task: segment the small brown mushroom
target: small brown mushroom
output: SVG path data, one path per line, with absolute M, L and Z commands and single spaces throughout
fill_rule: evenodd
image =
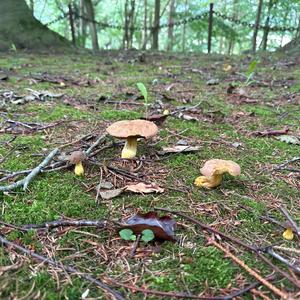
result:
M 84 174 L 84 169 L 82 163 L 86 158 L 86 156 L 83 151 L 79 151 L 81 150 L 72 152 L 69 158 L 69 162 L 72 164 L 75 164 L 75 168 L 74 170 L 75 174 L 79 176 Z
M 157 134 L 158 130 L 157 126 L 152 122 L 144 120 L 128 120 L 124 121 L 120 121 L 116 122 L 109 126 L 106 130 L 109 134 L 115 137 L 126 139 L 125 145 L 122 151 L 122 158 L 130 159 L 136 156 L 137 150 L 137 140 L 139 137 L 146 138 L 146 139 L 154 136 Z
M 240 166 L 236 163 L 230 160 L 213 159 L 208 161 L 207 161 L 204 165 L 200 170 L 203 176 L 200 176 L 196 178 L 194 184 L 199 187 L 212 188 L 217 186 L 220 185 L 224 173 L 228 173 L 233 176 L 237 176 L 240 175 L 241 171 Z

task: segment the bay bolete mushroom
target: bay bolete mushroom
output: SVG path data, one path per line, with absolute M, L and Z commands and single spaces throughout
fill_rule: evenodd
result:
M 236 163 L 230 160 L 213 159 L 208 161 L 207 160 L 204 165 L 200 170 L 200 171 L 203 176 L 200 176 L 196 178 L 194 184 L 199 187 L 210 188 L 216 187 L 216 186 L 220 185 L 224 173 L 228 173 L 233 176 L 237 176 L 240 175 L 241 171 L 240 166 Z
M 75 168 L 74 170 L 75 174 L 79 176 L 84 174 L 84 169 L 82 163 L 82 161 L 86 159 L 86 156 L 83 151 L 75 151 L 73 152 L 72 152 L 69 158 L 69 162 L 72 164 L 75 164 Z
M 109 126 L 106 130 L 109 134 L 115 137 L 126 139 L 125 145 L 122 151 L 122 158 L 130 159 L 136 156 L 137 148 L 137 140 L 139 137 L 146 138 L 146 139 L 154 136 L 157 134 L 158 128 L 153 122 L 144 120 L 125 120 L 116 122 Z

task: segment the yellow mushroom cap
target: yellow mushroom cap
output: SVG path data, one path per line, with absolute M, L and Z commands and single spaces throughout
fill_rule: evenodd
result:
M 69 160 L 71 164 L 77 164 L 83 161 L 83 159 L 84 161 L 86 157 L 84 153 L 85 152 L 78 150 L 80 151 L 76 151 L 72 152 L 70 156 L 69 155 Z
M 241 170 L 239 165 L 236 163 L 230 160 L 213 159 L 208 161 L 204 163 L 204 165 L 200 170 L 201 174 L 202 174 L 207 177 L 209 177 L 215 175 L 220 175 L 226 173 L 228 173 L 233 176 L 237 176 L 241 174 Z
M 155 123 L 145 120 L 123 120 L 125 121 L 120 121 L 116 122 L 109 126 L 106 130 L 112 136 L 120 138 L 137 137 L 149 138 L 156 135 L 158 131 L 158 128 Z

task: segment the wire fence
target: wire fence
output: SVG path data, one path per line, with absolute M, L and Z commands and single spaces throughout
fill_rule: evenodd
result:
M 153 26 L 149 27 L 139 26 L 129 27 L 129 29 L 134 30 L 149 30 L 151 31 L 158 28 L 158 29 L 184 25 L 185 24 L 189 24 L 193 22 L 203 20 L 209 16 L 209 10 L 200 14 L 193 16 L 188 17 L 174 22 L 161 24 L 157 27 Z M 111 24 L 103 22 L 90 19 L 77 13 L 73 13 L 73 16 L 78 19 L 82 19 L 88 22 L 92 22 L 101 27 L 102 28 L 108 28 L 121 30 L 125 30 L 125 26 L 116 24 Z M 216 16 L 231 23 L 235 24 L 252 29 L 256 26 L 255 24 L 246 22 L 233 17 L 231 17 L 216 11 L 213 11 L 214 16 Z M 287 32 L 285 31 L 293 32 L 298 30 L 298 27 L 278 26 L 273 26 L 259 25 L 258 29 L 262 30 L 266 30 L 274 32 Z M 69 17 L 69 12 L 64 13 L 55 19 L 44 25 L 48 26 L 54 24 L 65 19 Z

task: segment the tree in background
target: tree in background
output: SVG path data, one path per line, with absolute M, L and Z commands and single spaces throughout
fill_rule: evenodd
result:
M 155 0 L 154 17 L 154 21 L 152 33 L 153 40 L 152 41 L 152 49 L 154 50 L 158 50 L 159 48 L 159 34 L 160 16 L 160 4 L 161 4 L 160 0 Z
M 18 49 L 41 49 L 62 48 L 69 47 L 69 42 L 63 37 L 49 29 L 36 19 L 34 18 L 33 13 L 29 8 L 24 0 L 0 0 L 0 50 L 9 50 L 12 46 Z
M 252 51 L 255 52 L 256 50 L 257 39 L 258 31 L 260 23 L 262 8 L 263 4 L 263 0 L 259 0 L 257 11 L 255 24 L 254 29 L 252 40 Z
M 175 6 L 175 0 L 171 0 L 170 2 L 169 9 L 169 16 L 168 21 L 169 25 L 168 30 L 168 40 L 167 51 L 172 51 L 173 47 L 174 40 L 173 31 L 174 27 L 173 22 L 174 24 Z

